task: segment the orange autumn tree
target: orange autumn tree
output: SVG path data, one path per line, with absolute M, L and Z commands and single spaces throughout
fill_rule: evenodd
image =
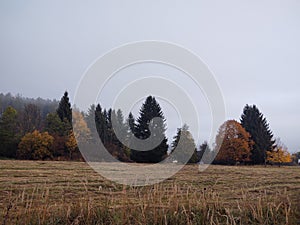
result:
M 276 146 L 274 150 L 270 152 L 267 152 L 267 161 L 273 163 L 277 164 L 280 166 L 284 163 L 288 163 L 292 161 L 292 159 L 291 155 L 288 151 L 287 147 L 281 142 L 279 138 L 277 139 L 276 140 Z
M 216 138 L 216 149 L 220 149 L 215 159 L 216 163 L 233 165 L 239 163 L 243 163 L 251 161 L 251 150 L 253 143 L 250 139 L 250 134 L 242 127 L 240 123 L 234 120 L 227 120 L 219 129 L 218 134 Z

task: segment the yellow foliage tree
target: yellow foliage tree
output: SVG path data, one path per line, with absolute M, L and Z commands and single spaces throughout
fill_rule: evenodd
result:
M 277 145 L 275 149 L 271 152 L 267 152 L 267 160 L 272 163 L 277 163 L 280 167 L 282 163 L 288 163 L 292 161 L 292 159 L 291 155 L 288 151 L 287 147 L 278 139 L 275 141 L 277 142 L 276 145 Z
M 91 138 L 91 133 L 83 116 L 81 112 L 74 110 L 73 111 L 72 117 L 73 119 L 73 133 L 75 137 L 75 139 L 79 142 L 88 142 Z
M 18 146 L 17 157 L 21 159 L 27 159 L 44 160 L 48 158 L 52 158 L 51 147 L 52 147 L 54 138 L 46 132 L 40 133 L 40 132 L 36 130 L 31 133 L 26 133 L 28 134 L 24 135 L 20 142 Z
M 71 159 L 73 158 L 73 154 L 75 153 L 78 148 L 76 139 L 73 131 L 71 131 L 66 142 L 66 146 L 69 152 L 69 158 Z
M 77 142 L 82 143 L 88 142 L 91 138 L 91 133 L 83 116 L 81 112 L 74 110 L 73 111 L 72 117 L 73 123 L 73 129 L 69 134 L 66 142 L 66 146 L 69 152 L 69 158 L 73 160 L 75 153 L 79 153 L 76 155 L 80 155 L 78 148 Z

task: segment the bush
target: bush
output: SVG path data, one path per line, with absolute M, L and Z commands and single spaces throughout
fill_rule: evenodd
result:
M 51 147 L 52 147 L 54 138 L 46 132 L 40 133 L 40 132 L 36 130 L 31 133 L 27 133 L 21 140 L 21 141 L 18 146 L 17 157 L 20 159 L 28 159 L 43 160 L 52 158 Z

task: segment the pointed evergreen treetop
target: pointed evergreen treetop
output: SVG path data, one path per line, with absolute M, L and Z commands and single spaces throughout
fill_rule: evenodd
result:
M 251 106 L 247 105 L 244 108 L 243 113 L 241 117 L 241 124 L 245 129 L 246 131 L 250 133 L 251 137 L 251 138 L 254 142 L 255 143 L 252 150 L 252 162 L 255 164 L 262 164 L 266 163 L 267 153 L 267 151 L 271 151 L 273 150 L 275 146 L 274 145 L 275 141 L 273 139 L 273 135 L 269 127 L 269 125 L 266 119 L 256 106 L 256 105 Z
M 135 130 L 135 120 L 133 115 L 130 111 L 128 118 L 127 119 L 128 125 L 130 129 L 130 130 L 133 134 Z
M 178 161 L 178 162 L 185 163 L 187 162 L 194 163 L 198 162 L 198 158 L 196 150 L 196 145 L 193 137 L 189 130 L 188 124 L 184 124 L 182 127 L 177 129 L 177 134 L 173 137 L 173 141 L 171 145 L 172 149 L 172 158 Z M 176 153 L 175 151 L 176 148 Z
M 66 90 L 65 92 L 59 103 L 58 110 L 57 108 L 57 113 L 61 120 L 62 121 L 66 120 L 65 119 L 70 123 L 72 123 L 72 112 L 71 105 L 69 100 L 68 93 Z
M 151 135 L 150 132 L 149 126 L 154 126 L 155 124 L 150 124 L 151 120 L 153 122 L 154 117 L 155 118 L 161 118 L 163 123 L 159 124 L 156 124 L 156 127 L 160 129 L 161 130 L 160 132 L 164 133 L 166 129 L 165 120 L 163 113 L 160 106 L 154 97 L 150 96 L 148 96 L 145 102 L 142 106 L 140 111 L 140 115 L 138 119 L 137 120 L 136 131 L 137 129 L 137 137 L 141 139 L 145 139 L 147 138 Z
M 158 146 L 151 150 L 147 151 L 139 151 L 131 150 L 131 159 L 136 162 L 155 163 L 159 162 L 164 159 L 167 153 L 168 147 L 167 143 L 167 139 L 165 135 L 166 128 L 165 119 L 162 111 L 160 106 L 154 97 L 148 96 L 143 104 L 141 108 L 139 117 L 138 117 L 134 131 L 135 136 L 140 139 L 146 139 L 150 137 L 154 137 L 154 141 L 161 140 L 162 136 L 162 140 Z

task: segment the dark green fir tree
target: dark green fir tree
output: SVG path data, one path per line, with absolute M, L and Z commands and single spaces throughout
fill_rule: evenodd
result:
M 255 105 L 252 106 L 246 105 L 243 110 L 243 113 L 241 117 L 241 124 L 245 129 L 246 131 L 250 133 L 252 141 L 254 141 L 254 145 L 252 148 L 251 155 L 252 163 L 257 164 L 265 164 L 267 159 L 267 152 L 273 150 L 275 146 L 274 143 L 273 135 L 269 127 L 269 125 L 266 119 L 263 115 Z
M 196 145 L 193 137 L 189 130 L 189 128 L 185 123 L 182 128 L 178 128 L 176 136 L 174 136 L 174 139 L 172 143 L 172 152 L 174 156 L 172 158 L 180 163 L 187 163 L 185 162 L 192 163 L 197 163 L 199 160 L 197 153 Z
M 130 156 L 133 161 L 141 163 L 157 163 L 161 161 L 166 157 L 168 148 L 167 139 L 165 135 L 166 127 L 166 122 L 162 110 L 160 106 L 154 97 L 148 96 L 145 101 L 141 108 L 139 117 L 136 122 L 134 133 L 137 138 L 144 140 L 150 137 L 150 136 L 154 137 L 154 143 L 158 139 L 162 140 L 158 146 L 152 149 L 145 151 L 131 150 L 131 154 Z M 158 120 L 153 118 L 160 118 Z
M 72 121 L 72 111 L 71 106 L 68 95 L 68 92 L 66 91 L 60 101 L 59 104 L 57 111 L 58 116 L 60 117 L 61 121 L 67 120 L 71 125 Z

